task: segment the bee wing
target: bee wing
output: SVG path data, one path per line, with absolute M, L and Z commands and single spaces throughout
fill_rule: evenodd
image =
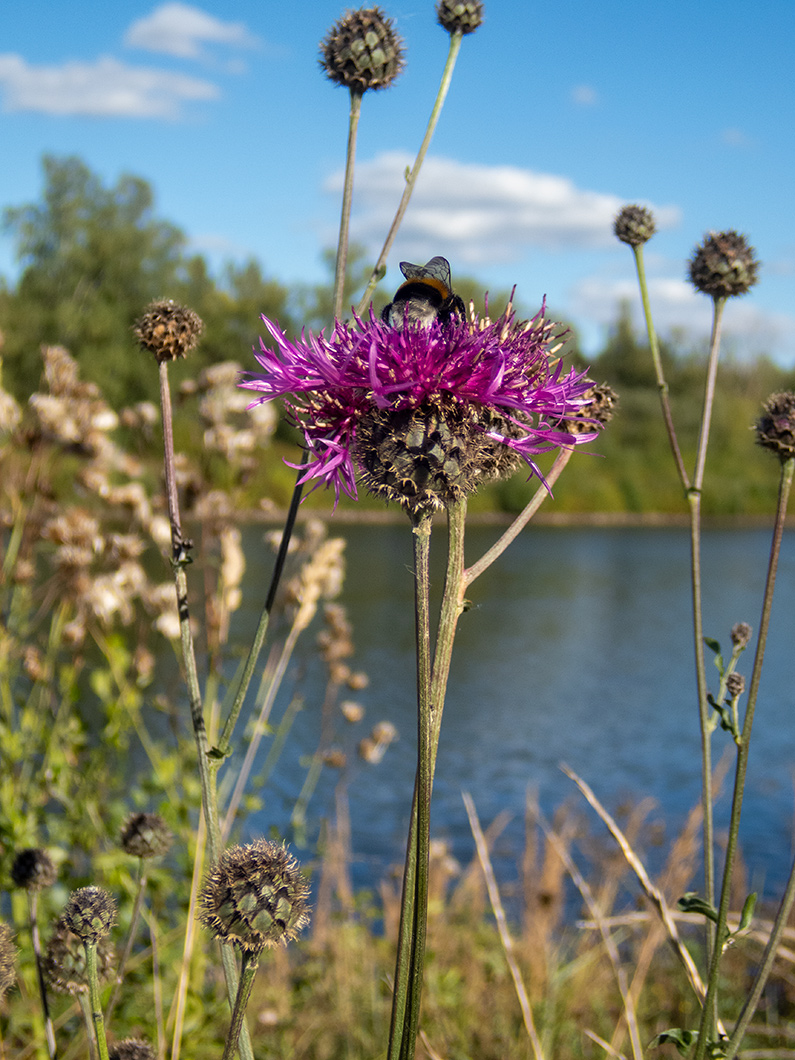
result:
M 408 280 L 433 278 L 445 285 L 448 291 L 452 289 L 451 268 L 447 259 L 441 256 L 435 256 L 422 266 L 406 262 L 400 262 L 400 269 L 404 276 Z

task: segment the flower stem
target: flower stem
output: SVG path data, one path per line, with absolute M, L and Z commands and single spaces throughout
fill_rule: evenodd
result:
M 365 312 L 377 284 L 383 275 L 387 258 L 403 220 L 426 154 L 430 145 L 450 85 L 462 38 L 460 30 L 450 34 L 450 45 L 440 84 L 424 136 L 412 168 L 406 175 L 405 186 L 401 200 L 379 256 L 373 269 L 365 291 L 356 311 L 359 316 Z
M 241 973 L 230 1028 L 225 1045 L 222 1060 L 231 1060 L 235 1053 L 244 1023 L 244 1015 L 250 996 L 260 957 L 260 951 L 244 951 L 243 955 Z
M 53 1060 L 57 1055 L 57 1050 L 53 1024 L 49 1008 L 46 985 L 43 969 L 43 960 L 38 922 L 38 894 L 34 891 L 28 891 L 28 899 L 29 919 L 32 945 L 36 963 L 37 977 L 42 1008 L 49 1056 Z
M 751 733 L 763 664 L 779 558 L 788 502 L 795 466 L 795 458 L 788 458 L 782 465 L 777 509 L 769 560 L 755 656 L 742 732 L 737 747 L 737 758 L 735 780 L 716 929 L 716 942 L 712 956 L 706 997 L 703 1006 L 699 1036 L 694 1060 L 703 1060 L 712 1031 L 712 1002 L 717 990 L 720 959 L 723 951 L 731 890 L 732 875 L 738 842 L 740 821 Z M 774 931 L 781 915 L 780 909 Z
M 176 481 L 172 410 L 166 360 L 159 364 L 160 393 L 164 438 L 164 461 L 172 544 L 172 565 L 175 581 L 180 627 L 182 653 L 189 698 L 191 718 L 197 750 L 198 769 L 202 793 L 202 806 L 207 824 L 208 851 L 212 863 L 218 860 L 221 845 L 216 782 L 217 766 L 210 767 L 209 744 L 205 722 L 188 605 L 186 567 L 188 544 L 182 536 Z M 221 952 L 230 1007 L 234 1003 L 238 982 L 237 969 L 233 954 L 224 947 Z M 244 1027 L 240 1042 L 242 1060 L 254 1060 L 248 1029 Z
M 108 1060 L 108 1050 L 100 996 L 97 966 L 97 944 L 85 941 L 84 946 L 86 958 L 86 972 L 88 981 L 90 1010 L 96 1044 L 100 1060 Z
M 362 92 L 352 88 L 350 92 L 350 103 L 349 126 L 346 159 L 346 165 L 341 214 L 340 227 L 336 259 L 333 310 L 334 319 L 341 319 L 346 273 L 349 238 L 349 226 L 354 177 L 355 161 L 358 126 L 361 109 Z
M 690 480 L 685 468 L 674 426 L 668 397 L 669 389 L 664 374 L 657 335 L 653 322 L 646 278 L 643 251 L 643 243 L 632 247 L 634 255 L 649 344 L 655 371 L 662 412 L 672 452 L 683 487 L 687 491 L 690 487 Z

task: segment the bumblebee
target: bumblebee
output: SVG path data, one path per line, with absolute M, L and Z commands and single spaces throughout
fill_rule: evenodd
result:
M 453 315 L 465 318 L 465 307 L 461 298 L 452 291 L 451 271 L 449 262 L 444 257 L 435 256 L 423 266 L 405 262 L 400 262 L 400 269 L 406 279 L 396 291 L 393 301 L 382 310 L 381 319 L 393 327 L 401 330 L 406 322 L 418 322 L 427 328 L 437 318 L 442 324 L 449 323 Z

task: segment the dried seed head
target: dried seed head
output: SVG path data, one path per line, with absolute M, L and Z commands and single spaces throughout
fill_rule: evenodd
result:
M 694 251 L 689 264 L 689 277 L 695 288 L 715 298 L 730 297 L 746 293 L 757 281 L 759 266 L 754 249 L 748 243 L 745 237 L 732 230 L 718 233 L 708 232 L 703 241 Z
M 149 1043 L 141 1039 L 128 1038 L 120 1041 L 109 1047 L 109 1060 L 156 1060 L 156 1051 Z
M 752 628 L 747 622 L 738 622 L 732 628 L 730 632 L 731 639 L 734 647 L 744 649 L 748 644 L 752 635 Z
M 46 981 L 55 992 L 75 995 L 88 992 L 85 947 L 81 939 L 70 931 L 62 916 L 56 923 L 49 941 L 43 962 L 43 972 Z M 104 981 L 109 978 L 113 965 L 113 951 L 109 938 L 99 938 L 97 949 L 97 965 L 99 978 Z
M 451 34 L 458 32 L 464 35 L 474 32 L 483 23 L 483 3 L 479 0 L 438 0 L 436 11 L 438 23 Z
M 394 29 L 392 21 L 377 7 L 348 12 L 331 27 L 321 44 L 320 65 L 330 80 L 360 94 L 370 89 L 378 90 L 389 87 L 400 74 L 404 65 L 404 48 L 402 38 Z
M 737 698 L 742 694 L 745 689 L 745 679 L 740 673 L 733 672 L 727 676 L 726 686 L 729 696 L 733 699 Z
M 795 392 L 782 392 L 771 395 L 763 405 L 763 412 L 755 426 L 757 443 L 761 446 L 769 449 L 778 455 L 782 462 L 795 456 Z
M 57 877 L 57 871 L 56 867 L 47 851 L 39 848 L 26 848 L 17 853 L 12 864 L 11 875 L 14 884 L 31 892 L 38 891 L 50 886 L 54 883 Z
M 309 920 L 309 883 L 301 873 L 297 862 L 282 845 L 261 839 L 249 845 L 232 847 L 223 853 L 217 865 L 207 877 L 199 899 L 199 919 L 218 938 L 247 951 L 259 952 L 264 948 L 291 941 Z
M 116 919 L 116 904 L 111 894 L 104 889 L 94 886 L 88 886 L 72 892 L 63 911 L 62 917 L 67 928 L 84 942 L 92 945 L 108 935 Z
M 14 941 L 14 935 L 12 929 L 6 924 L 0 921 L 0 1000 L 15 981 L 15 967 L 18 951 Z
M 650 210 L 635 204 L 623 206 L 616 217 L 614 223 L 614 233 L 619 240 L 631 246 L 641 245 L 648 241 L 656 231 L 654 216 Z
M 160 300 L 151 303 L 134 326 L 133 330 L 142 348 L 154 354 L 159 363 L 187 356 L 187 352 L 196 346 L 204 326 L 200 317 L 190 309 L 179 305 L 172 300 Z
M 565 419 L 565 429 L 572 434 L 592 433 L 594 429 L 594 423 L 605 425 L 611 420 L 618 403 L 618 396 L 607 383 L 599 385 L 594 384 L 583 396 L 584 403 L 578 417 Z
M 137 857 L 146 858 L 152 858 L 166 853 L 172 844 L 173 834 L 161 816 L 155 813 L 147 813 L 139 812 L 130 816 L 123 826 L 121 833 L 121 843 L 123 848 L 127 853 Z

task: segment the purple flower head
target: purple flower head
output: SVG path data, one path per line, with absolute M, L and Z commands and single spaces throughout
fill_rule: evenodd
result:
M 240 386 L 260 393 L 259 402 L 283 396 L 290 417 L 303 433 L 309 459 L 301 481 L 333 486 L 337 499 L 341 489 L 355 499 L 357 468 L 367 489 L 412 508 L 441 508 L 490 479 L 509 475 L 522 459 L 543 482 L 534 458 L 538 454 L 592 440 L 599 425 L 594 421 L 591 431 L 581 432 L 583 420 L 588 421 L 586 393 L 592 385 L 583 373 L 565 369 L 554 353 L 559 335 L 554 324 L 545 320 L 543 308 L 531 322 L 516 322 L 511 312 L 496 320 L 458 320 L 427 325 L 407 323 L 401 330 L 374 318 L 335 324 L 330 337 L 302 333 L 299 341 L 290 342 L 276 324 L 262 317 L 275 346 L 269 348 L 262 339 L 256 358 L 263 371 L 249 373 Z M 566 420 L 578 421 L 580 434 Z

